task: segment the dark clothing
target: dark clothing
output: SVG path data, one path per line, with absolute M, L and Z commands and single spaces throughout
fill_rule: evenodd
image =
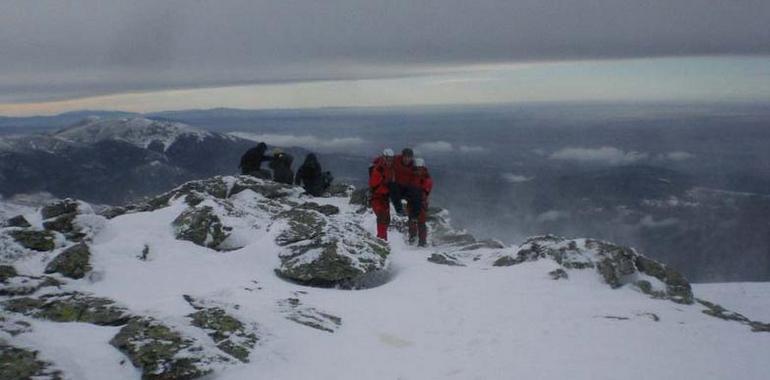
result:
M 322 195 L 331 183 L 330 173 L 324 173 L 320 164 L 313 153 L 307 155 L 306 159 L 302 165 L 297 171 L 295 179 L 295 185 L 302 185 L 306 192 L 317 197 Z
M 271 161 L 273 157 L 266 156 L 264 155 L 267 148 L 266 144 L 260 143 L 255 147 L 249 149 L 241 158 L 239 166 L 243 175 L 250 174 L 254 172 L 259 172 L 261 169 L 261 163 L 264 161 Z M 259 177 L 262 178 L 261 174 Z
M 294 174 L 291 167 L 293 161 L 293 157 L 291 155 L 284 153 L 279 153 L 274 155 L 269 165 L 269 166 L 273 171 L 273 180 L 276 182 L 283 183 L 291 185 L 294 183 Z

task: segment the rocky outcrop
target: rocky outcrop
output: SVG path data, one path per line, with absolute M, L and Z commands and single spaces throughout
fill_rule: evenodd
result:
M 91 270 L 90 259 L 91 253 L 89 247 L 84 243 L 79 243 L 68 248 L 61 253 L 48 264 L 45 270 L 46 274 L 59 273 L 64 276 L 74 279 L 79 279 L 84 277 Z
M 62 293 L 60 294 L 48 294 L 35 298 L 28 297 L 16 298 L 1 302 L 6 311 L 18 313 L 35 318 L 44 319 L 56 322 L 80 322 L 108 326 L 119 326 L 125 324 L 130 316 L 125 309 L 116 305 L 112 300 L 90 296 L 82 293 Z
M 214 341 L 217 347 L 224 352 L 243 362 L 249 362 L 249 354 L 254 347 L 258 340 L 257 336 L 254 331 L 257 330 L 252 326 L 248 326 L 232 316 L 226 313 L 224 309 L 220 307 L 205 307 L 187 316 L 191 319 L 191 324 L 206 331 L 207 335 Z
M 0 286 L 0 296 L 24 296 L 32 294 L 45 287 L 58 287 L 62 285 L 62 283 L 52 277 L 44 276 L 40 277 L 36 276 L 16 275 L 8 278 L 7 277 L 2 286 Z
M 62 373 L 58 370 L 53 368 L 52 364 L 38 358 L 38 352 L 30 350 L 14 347 L 0 340 L 0 379 L 22 379 L 59 380 L 63 378 Z
M 753 332 L 770 332 L 770 323 L 766 323 L 752 320 L 739 313 L 728 310 L 720 305 L 700 299 L 695 300 L 700 304 L 706 307 L 702 312 L 710 316 L 729 321 L 733 321 L 741 323 L 750 327 Z
M 205 350 L 192 339 L 185 337 L 180 333 L 172 328 L 154 319 L 146 318 L 133 318 L 110 340 L 110 344 L 126 355 L 134 366 L 142 370 L 142 379 L 150 380 L 192 379 L 201 377 L 211 372 L 213 363 L 228 361 L 225 357 L 207 355 Z
M 515 253 L 503 255 L 494 262 L 494 266 L 508 266 L 546 258 L 553 260 L 565 269 L 595 269 L 609 286 L 616 288 L 631 284 L 652 297 L 668 299 L 678 303 L 689 304 L 693 303 L 693 296 L 689 282 L 679 273 L 661 263 L 639 254 L 633 249 L 607 242 L 589 239 L 569 239 L 548 235 L 528 239 Z

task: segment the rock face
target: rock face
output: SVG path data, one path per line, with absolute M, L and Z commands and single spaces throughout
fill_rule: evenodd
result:
M 110 344 L 128 356 L 134 366 L 142 369 L 142 380 L 192 379 L 201 377 L 211 372 L 210 364 L 227 359 L 220 357 L 209 357 L 203 354 L 204 350 L 191 339 L 185 337 L 170 327 L 150 318 L 133 318 L 126 324 L 110 342 Z
M 88 246 L 84 243 L 79 243 L 68 248 L 61 253 L 48 264 L 45 270 L 46 274 L 59 273 L 66 277 L 77 279 L 83 278 L 87 272 L 91 271 L 90 258 L 91 254 Z
M 514 254 L 505 254 L 495 261 L 494 266 L 508 266 L 546 258 L 554 260 L 565 269 L 595 269 L 609 286 L 617 288 L 628 284 L 632 284 L 650 296 L 657 298 L 665 298 L 678 303 L 692 304 L 694 300 L 689 282 L 679 273 L 654 260 L 639 254 L 633 249 L 601 241 L 589 239 L 569 239 L 548 235 L 528 239 Z
M 281 265 L 276 271 L 280 276 L 305 284 L 323 286 L 360 287 L 365 285 L 372 277 L 386 268 L 389 247 L 357 224 L 347 219 L 330 217 L 318 211 L 298 207 L 278 215 L 278 218 L 285 221 L 288 227 L 276 237 L 276 243 L 283 248 L 280 253 Z

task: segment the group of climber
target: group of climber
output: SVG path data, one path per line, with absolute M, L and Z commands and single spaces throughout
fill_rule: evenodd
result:
M 333 179 L 331 173 L 323 170 L 315 154 L 311 153 L 307 154 L 303 163 L 298 169 L 295 175 L 291 167 L 293 162 L 293 156 L 276 147 L 272 152 L 272 156 L 266 155 L 267 146 L 263 141 L 256 146 L 250 149 L 242 156 L 239 167 L 243 174 L 265 179 L 271 179 L 277 182 L 292 185 L 302 185 L 306 192 L 314 196 L 321 196 L 327 191 Z M 261 168 L 262 162 L 269 162 L 268 166 L 273 172 Z
M 397 214 L 408 216 L 409 244 L 417 242 L 420 247 L 427 247 L 427 234 L 426 217 L 428 206 L 428 199 L 433 187 L 433 182 L 422 158 L 415 158 L 413 150 L 409 148 L 402 149 L 401 154 L 395 155 L 393 149 L 387 148 L 372 163 L 369 168 L 369 186 L 371 206 L 376 216 L 377 230 L 377 237 L 387 241 L 390 222 L 390 204 L 392 203 Z M 272 156 L 266 155 L 267 147 L 266 143 L 260 143 L 255 147 L 250 149 L 243 155 L 239 166 L 243 174 L 287 184 L 302 185 L 306 192 L 314 196 L 322 196 L 330 186 L 332 179 L 330 172 L 324 172 L 315 154 L 309 153 L 295 175 L 291 168 L 293 157 L 277 148 L 273 150 Z M 272 172 L 261 168 L 262 161 L 267 163 Z
M 371 195 L 371 206 L 376 216 L 377 228 L 377 237 L 387 241 L 390 220 L 390 204 L 392 203 L 397 214 L 408 216 L 409 243 L 413 244 L 416 240 L 421 248 L 427 246 L 427 236 L 426 215 L 428 207 L 428 199 L 433 186 L 433 182 L 422 158 L 415 158 L 413 150 L 405 147 L 399 155 L 395 155 L 393 149 L 385 148 L 381 155 L 374 160 L 369 170 L 369 187 Z M 406 204 L 406 210 L 404 210 L 404 200 Z

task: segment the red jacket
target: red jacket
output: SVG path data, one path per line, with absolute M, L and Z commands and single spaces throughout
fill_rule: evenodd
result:
M 399 154 L 394 157 L 393 169 L 395 173 L 395 182 L 402 186 L 412 186 L 414 181 L 414 164 L 413 162 L 407 165 L 403 163 L 403 156 Z
M 423 167 L 418 167 L 414 169 L 413 177 L 412 186 L 416 187 L 422 190 L 425 197 L 427 197 L 430 193 L 432 191 L 433 183 L 427 168 Z
M 389 184 L 395 180 L 394 166 L 386 162 L 384 158 L 378 157 L 373 163 L 370 171 L 369 186 L 373 195 L 389 195 Z

